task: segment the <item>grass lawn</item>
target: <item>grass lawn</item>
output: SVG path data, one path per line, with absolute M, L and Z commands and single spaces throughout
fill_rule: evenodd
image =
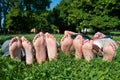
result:
M 2 57 L 2 53 L 3 54 L 0 50 L 0 80 L 65 80 L 63 79 L 68 80 L 119 80 L 120 78 L 120 46 L 117 51 L 117 52 L 116 56 L 112 62 L 103 62 L 101 58 L 99 57 L 94 58 L 94 59 L 89 62 L 86 62 L 83 58 L 79 60 L 74 60 L 74 52 L 69 55 L 64 55 L 59 49 L 58 54 L 58 60 L 56 61 L 47 61 L 42 64 L 38 65 L 35 59 L 33 65 L 26 65 L 24 61 L 20 62 L 21 61 L 14 61 L 8 57 Z M 27 37 L 32 43 L 32 40 L 34 36 L 34 34 L 27 34 L 25 35 L 17 35 L 18 36 L 23 36 Z M 0 43 L 2 44 L 8 35 L 0 35 Z M 56 39 L 59 41 L 61 40 L 62 34 L 55 34 Z M 116 40 L 120 40 L 120 37 L 118 36 L 117 36 L 112 37 Z M 16 35 L 12 35 L 12 36 L 16 36 Z

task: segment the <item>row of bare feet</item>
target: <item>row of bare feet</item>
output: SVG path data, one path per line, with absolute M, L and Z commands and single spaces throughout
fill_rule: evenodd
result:
M 61 42 L 61 49 L 63 53 L 68 54 L 72 52 L 73 51 L 75 51 L 75 60 L 82 59 L 80 58 L 84 57 L 86 61 L 91 61 L 89 60 L 93 59 L 94 55 L 91 51 L 92 47 L 92 42 L 88 40 L 84 40 L 81 35 L 75 36 L 77 37 L 73 40 L 69 34 L 66 34 L 62 37 Z
M 41 32 L 37 34 L 33 39 L 33 47 L 31 43 L 27 38 L 23 37 L 19 38 L 20 37 L 15 37 L 11 39 L 9 46 L 10 57 L 13 59 L 17 59 L 17 58 L 21 60 L 21 49 L 23 49 L 25 53 L 26 57 L 26 64 L 33 64 L 34 60 L 34 51 L 35 53 L 35 57 L 37 62 L 40 64 L 43 62 L 45 62 L 47 59 L 47 55 L 49 60 L 54 60 L 52 59 L 56 60 L 57 58 L 57 46 L 56 42 L 57 44 L 55 37 L 52 35 L 48 33 L 45 33 L 45 34 Z
M 81 59 L 82 57 L 87 61 L 88 61 L 92 60 L 95 56 L 99 56 L 99 54 L 101 58 L 102 56 L 103 61 L 107 61 L 111 62 L 115 56 L 116 55 L 116 51 L 118 44 L 117 45 L 115 41 L 114 43 L 114 40 L 112 40 L 108 38 L 109 39 L 105 38 L 103 41 L 101 38 L 101 40 L 98 38 L 100 41 L 101 42 L 97 41 L 102 48 L 102 50 L 100 49 L 98 49 L 98 51 L 95 49 L 93 49 L 93 45 L 95 41 L 95 40 L 82 39 L 84 38 L 80 35 L 78 35 L 74 38 L 76 39 L 72 39 L 70 34 L 66 34 L 62 37 L 61 42 L 61 49 L 63 53 L 67 53 L 67 54 L 73 51 L 75 51 L 75 59 L 78 60 L 76 59 Z M 100 38 L 102 37 L 101 35 Z M 103 44 L 104 41 L 104 46 Z M 98 45 L 97 43 L 96 45 Z

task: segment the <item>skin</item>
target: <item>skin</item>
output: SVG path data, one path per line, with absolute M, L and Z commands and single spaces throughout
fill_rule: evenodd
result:
M 48 33 L 45 34 L 46 44 L 47 50 L 48 54 L 47 52 L 49 60 L 56 60 L 57 58 L 57 43 L 56 45 L 57 42 L 54 36 Z
M 34 51 L 33 51 L 33 49 L 32 45 L 28 39 L 23 36 L 22 38 L 21 36 L 21 40 L 19 37 L 15 37 L 11 39 L 9 46 L 10 46 L 9 48 L 10 56 L 12 59 L 16 59 L 17 58 L 21 60 L 21 49 L 25 49 L 24 50 L 26 57 L 26 64 L 31 65 L 29 64 L 33 64 L 34 56 L 34 52 L 35 51 L 36 54 L 35 54 L 37 62 L 39 63 L 37 64 L 41 64 L 41 63 L 46 61 L 47 56 L 48 54 L 48 58 L 51 62 L 51 60 L 57 60 L 57 46 L 56 42 L 57 43 L 56 39 L 52 34 L 46 33 L 45 34 L 41 32 L 36 35 L 35 36 L 33 40 L 33 41 Z
M 23 48 L 25 52 L 26 56 L 26 64 L 33 64 L 33 52 L 31 43 L 24 37 L 23 37 L 20 39 L 19 37 L 16 37 L 12 38 L 9 44 L 9 48 L 10 56 L 12 59 L 20 59 L 21 61 L 21 49 Z
M 74 47 L 75 51 L 75 59 L 81 59 L 82 55 L 85 59 L 85 60 L 89 62 L 90 60 L 94 58 L 94 56 L 98 54 L 98 52 L 97 51 L 93 49 L 93 41 L 99 39 L 103 38 L 104 37 L 106 36 L 102 33 L 100 32 L 95 33 L 94 37 L 93 35 L 93 40 L 83 40 L 82 37 L 81 38 L 79 34 L 74 40 L 70 40 L 72 39 L 70 38 L 72 34 L 75 34 L 70 32 L 70 35 L 68 31 L 65 31 L 63 38 L 61 39 L 62 41 L 61 40 L 62 44 L 61 42 L 61 48 L 63 52 L 68 51 L 70 51 L 71 45 Z M 106 42 L 104 46 L 103 45 L 103 50 L 104 54 L 103 57 L 103 61 L 110 61 L 110 63 L 113 59 L 115 55 L 115 50 L 116 52 L 115 46 L 110 42 Z M 115 43 L 119 44 L 119 41 L 118 41 Z
M 107 61 L 111 62 L 115 56 L 116 51 L 116 47 L 112 42 L 106 41 L 102 48 L 103 49 L 102 52 L 104 53 L 103 56 L 103 61 Z M 87 61 L 91 61 L 89 60 L 93 59 L 93 56 L 92 56 L 92 58 L 90 58 L 92 54 L 93 55 L 94 54 L 94 55 L 98 55 L 99 53 L 100 52 L 95 52 L 97 51 L 92 48 L 93 43 L 96 39 L 95 40 L 91 40 L 91 43 L 89 40 L 89 42 L 84 44 L 83 47 L 84 45 L 83 54 L 91 54 L 91 55 L 88 55 L 88 57 L 85 55 L 84 56 Z M 118 45 L 118 43 L 115 44 Z
M 22 46 L 25 52 L 26 56 L 26 64 L 30 64 L 28 65 L 33 64 L 33 60 L 34 58 L 33 53 L 33 49 L 31 44 L 30 41 L 28 41 L 25 37 L 21 37 L 22 42 Z
M 51 60 L 56 60 L 57 58 L 57 44 L 55 43 L 57 43 L 56 39 L 52 34 L 46 33 L 45 34 L 41 32 L 39 33 L 35 36 L 33 40 L 33 44 L 35 49 L 36 55 L 36 59 L 39 64 L 41 64 L 41 63 L 46 61 L 47 60 L 47 56 L 48 54 L 48 58 L 51 62 Z
M 38 63 L 38 64 L 42 64 L 41 63 L 46 61 L 46 54 L 45 41 L 45 35 L 41 32 L 39 33 L 35 36 L 33 40 L 33 44 L 35 49 L 36 55 L 36 59 Z
M 90 60 L 94 58 L 94 53 L 92 51 L 92 47 L 93 41 L 91 40 L 87 40 L 85 41 L 84 42 L 84 43 L 82 47 L 83 55 L 85 59 L 85 60 L 89 62 Z
M 10 56 L 12 59 L 17 59 L 21 60 L 21 56 L 20 52 L 21 52 L 22 45 L 21 41 L 19 37 L 16 37 L 12 38 L 9 44 L 9 48 Z
M 75 50 L 75 59 L 78 60 L 76 59 L 81 59 L 83 55 L 84 57 L 87 61 L 90 61 L 94 56 L 92 52 L 90 49 L 93 49 L 92 48 L 91 44 L 93 43 L 90 42 L 88 41 L 90 40 L 84 40 L 81 35 L 78 35 L 76 34 L 79 34 L 74 32 L 69 31 L 65 31 L 63 36 L 61 40 L 61 49 L 63 53 L 67 53 L 65 52 L 69 53 Z M 70 37 L 73 35 L 77 35 L 76 37 L 77 38 L 73 39 Z M 86 49 L 90 48 L 89 50 L 88 50 Z M 89 54 L 86 53 L 90 52 L 89 53 Z M 89 42 L 90 44 L 89 46 Z
M 107 61 L 111 62 L 115 56 L 116 51 L 115 46 L 111 43 L 110 42 L 106 43 L 103 47 L 104 56 L 103 57 L 103 61 Z
M 83 54 L 82 51 L 83 40 L 81 35 L 79 35 L 73 40 L 73 44 L 75 48 L 75 59 L 81 59 Z
M 73 44 L 73 39 L 70 37 L 73 35 L 79 34 L 71 31 L 66 31 L 68 30 L 64 31 L 64 34 L 62 38 L 61 39 L 61 43 L 60 41 L 61 45 L 61 49 L 63 53 L 69 53 L 75 50 Z
M 68 53 L 72 51 L 73 41 L 74 40 L 72 40 L 70 35 L 64 35 L 61 40 L 61 49 L 63 53 Z

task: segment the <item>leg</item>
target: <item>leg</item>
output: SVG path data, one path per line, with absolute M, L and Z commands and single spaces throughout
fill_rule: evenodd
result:
M 45 34 L 46 39 L 46 43 L 48 56 L 49 60 L 56 59 L 57 57 L 57 44 L 56 40 L 54 36 L 48 33 Z
M 64 35 L 62 39 L 61 38 L 61 43 L 64 39 L 65 37 L 66 39 L 66 36 L 70 35 L 69 36 L 71 37 L 73 35 L 77 35 L 78 33 L 66 30 L 64 31 Z M 67 38 L 69 39 L 70 40 L 67 40 L 71 42 L 67 44 L 70 45 L 70 47 L 68 51 L 70 51 L 71 52 L 75 50 L 74 47 L 71 41 L 71 38 Z M 64 49 L 64 46 L 63 47 L 63 51 L 67 49 Z M 65 41 L 64 43 L 63 41 L 63 45 L 64 45 Z M 61 49 L 62 49 L 62 48 L 61 47 Z M 72 45 L 71 45 L 71 44 L 72 44 Z M 66 52 L 67 52 L 67 51 L 66 51 Z
M 103 60 L 106 61 L 110 61 L 111 62 L 115 56 L 115 50 L 116 50 L 114 45 L 112 43 L 108 42 L 103 46 L 103 53 L 104 51 Z
M 79 35 L 73 40 L 73 44 L 75 49 L 75 59 L 81 59 L 82 55 L 82 45 L 83 43 L 82 42 L 83 40 L 81 35 Z
M 71 48 L 71 47 L 73 44 L 73 40 L 72 40 L 70 35 L 64 35 L 61 40 L 61 49 L 63 53 L 68 52 L 70 52 Z
M 43 33 L 41 32 L 35 36 L 33 40 L 33 44 L 35 49 L 37 62 L 40 64 L 45 61 L 46 61 L 46 53 L 45 42 L 45 38 Z
M 16 59 L 17 58 L 21 60 L 21 51 L 22 45 L 21 40 L 17 37 L 13 37 L 15 38 L 12 38 L 9 44 L 9 50 L 10 56 L 12 59 Z
M 93 41 L 92 40 L 88 41 L 90 40 L 86 40 L 85 39 L 84 44 L 82 47 L 83 55 L 86 61 L 91 61 L 89 60 L 93 59 L 94 55 L 92 51 L 92 47 Z
M 78 33 L 66 30 L 64 31 L 64 35 L 74 35 L 78 34 Z
M 23 49 L 25 50 L 26 58 L 26 64 L 33 64 L 33 56 L 34 58 L 33 53 L 33 49 L 31 44 L 30 41 L 28 41 L 25 37 L 21 37 Z

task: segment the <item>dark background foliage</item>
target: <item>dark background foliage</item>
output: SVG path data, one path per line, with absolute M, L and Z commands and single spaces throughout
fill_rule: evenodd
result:
M 120 1 L 118 0 L 61 0 L 61 1 L 53 10 L 49 10 L 49 5 L 50 7 L 51 0 L 30 0 L 32 1 L 24 0 L 5 0 L 7 1 L 2 0 L 1 3 L 2 3 L 4 7 L 2 7 L 1 6 L 0 11 L 4 12 L 5 18 L 5 23 L 3 29 L 6 29 L 6 31 L 11 30 L 15 33 L 29 33 L 31 29 L 35 28 L 39 31 L 47 32 L 46 31 L 53 33 L 63 33 L 65 29 L 66 30 L 69 30 L 78 32 L 82 32 L 82 30 L 89 29 L 91 33 L 92 32 L 100 31 L 104 32 L 106 31 L 108 32 L 112 30 L 120 30 L 119 25 L 120 27 L 120 14 L 119 16 L 120 8 Z M 15 31 L 16 30 L 18 31 Z

